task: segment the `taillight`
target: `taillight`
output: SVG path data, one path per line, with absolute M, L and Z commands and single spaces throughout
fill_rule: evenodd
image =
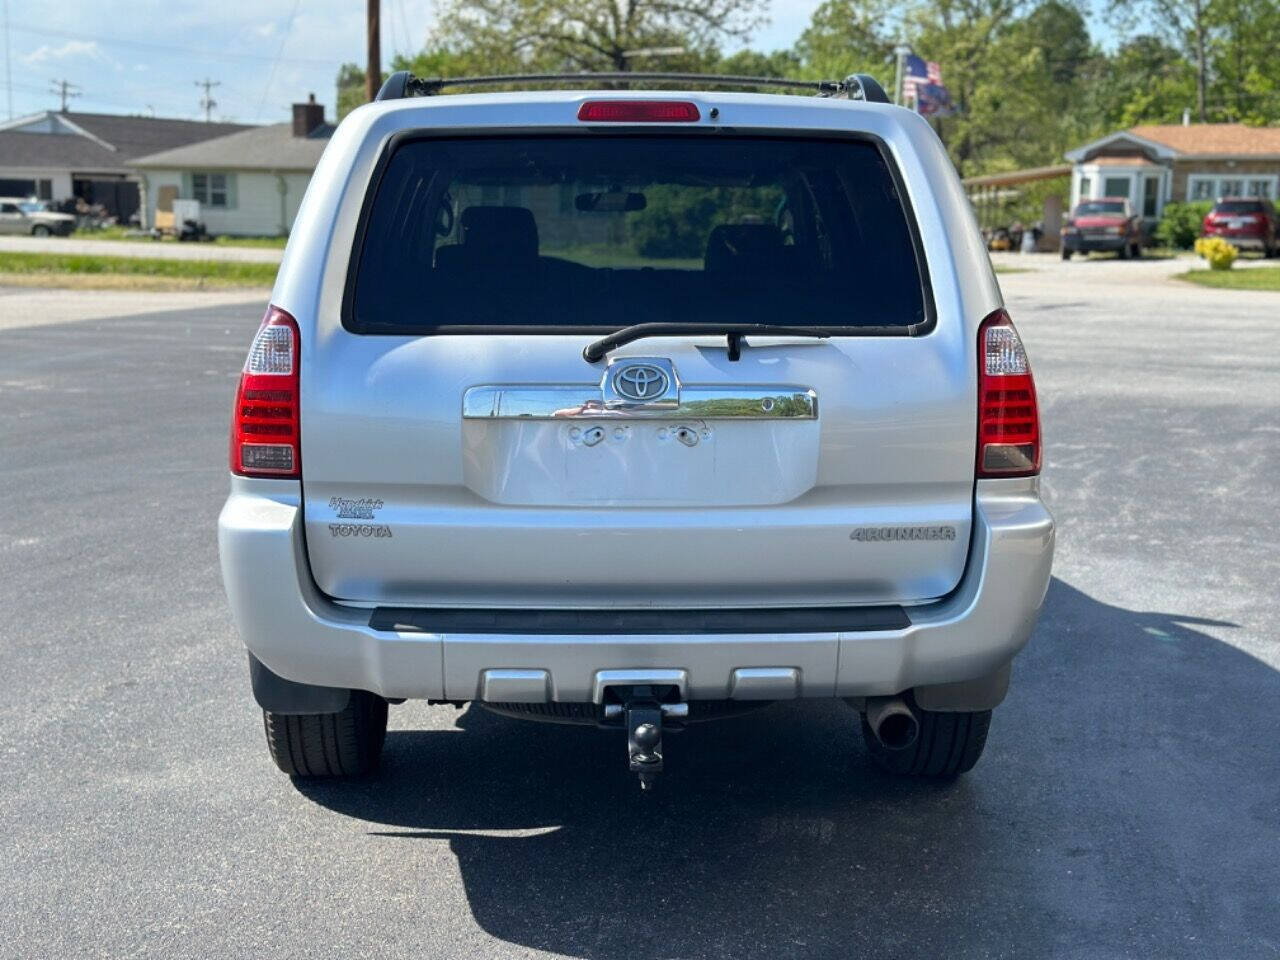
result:
M 297 323 L 288 313 L 272 305 L 268 310 L 256 335 L 245 363 L 237 392 L 231 430 L 230 465 L 232 472 L 247 476 L 300 477 L 299 384 L 299 335 Z
M 652 123 L 695 122 L 700 119 L 700 113 L 695 103 L 679 101 L 651 101 L 605 100 L 584 102 L 578 112 L 578 120 L 586 122 Z
M 1041 462 L 1041 442 L 1035 385 L 1023 345 L 1008 313 L 1001 308 L 989 316 L 980 324 L 978 351 L 979 364 L 978 379 L 979 395 L 976 475 L 980 477 L 1032 476 L 1039 473 Z

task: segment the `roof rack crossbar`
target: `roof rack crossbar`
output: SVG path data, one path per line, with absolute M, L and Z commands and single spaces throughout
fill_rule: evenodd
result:
M 388 78 L 375 99 L 381 101 L 417 96 L 435 96 L 445 88 L 553 82 L 681 82 L 720 86 L 771 87 L 811 91 L 822 97 L 842 97 L 853 100 L 888 103 L 888 99 L 880 85 L 867 74 L 855 74 L 842 81 L 790 79 L 786 78 L 692 73 L 597 72 L 513 74 L 449 78 L 437 77 L 416 77 L 407 71 L 399 71 Z

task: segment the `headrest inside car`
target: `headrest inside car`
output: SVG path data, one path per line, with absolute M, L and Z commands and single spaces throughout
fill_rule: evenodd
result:
M 461 238 L 463 246 L 471 256 L 479 252 L 510 261 L 530 261 L 537 258 L 539 241 L 536 223 L 532 213 L 528 208 L 501 206 L 472 206 L 463 210 L 461 216 Z

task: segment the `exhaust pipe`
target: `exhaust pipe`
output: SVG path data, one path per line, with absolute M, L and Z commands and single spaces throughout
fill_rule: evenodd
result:
M 866 701 L 866 720 L 881 746 L 894 751 L 907 749 L 915 743 L 919 734 L 920 725 L 918 717 L 909 705 L 899 696 L 891 697 L 869 697 Z

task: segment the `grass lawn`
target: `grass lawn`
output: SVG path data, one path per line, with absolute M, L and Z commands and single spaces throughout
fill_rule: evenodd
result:
M 168 243 L 180 242 L 174 237 L 159 238 L 139 234 L 121 226 L 113 226 L 100 229 L 78 229 L 72 234 L 76 239 Z M 220 246 L 268 248 L 283 249 L 287 241 L 287 237 L 264 237 L 219 235 L 214 238 L 213 243 Z
M 1210 287 L 1230 289 L 1247 290 L 1280 291 L 1280 266 L 1218 271 L 1207 269 L 1196 269 L 1178 275 L 1179 279 Z
M 81 288 L 173 290 L 271 286 L 278 266 L 268 263 L 188 260 L 46 253 L 0 252 L 0 282 L 26 286 L 67 286 Z

